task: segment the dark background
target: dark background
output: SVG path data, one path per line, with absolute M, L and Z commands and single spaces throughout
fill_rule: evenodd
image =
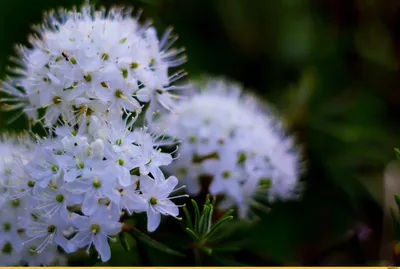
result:
M 171 24 L 180 37 L 176 45 L 186 47 L 189 61 L 184 67 L 192 78 L 205 73 L 225 76 L 243 83 L 246 88 L 263 96 L 280 111 L 304 148 L 308 169 L 303 179 L 306 183 L 306 191 L 301 202 L 278 204 L 270 214 L 262 216 L 261 224 L 248 233 L 255 238 L 250 245 L 251 254 L 241 255 L 242 262 L 255 265 L 334 265 L 373 264 L 390 258 L 390 234 L 383 238 L 390 220 L 384 217 L 388 203 L 384 200 L 396 191 L 398 183 L 394 180 L 394 187 L 389 190 L 384 187 L 383 175 L 385 166 L 394 159 L 393 147 L 400 146 L 398 136 L 400 124 L 398 119 L 400 103 L 399 85 L 400 41 L 400 2 L 395 0 L 277 0 L 150 0 L 134 1 L 100 0 L 93 3 L 109 6 L 115 4 L 144 8 L 143 18 L 152 18 L 160 33 Z M 43 10 L 60 6 L 69 7 L 83 3 L 75 0 L 15 0 L 0 2 L 0 72 L 3 77 L 8 56 L 13 53 L 13 43 L 25 43 L 32 23 L 40 23 Z M 1 128 L 23 128 L 20 121 L 5 127 L 4 115 L 0 115 Z M 170 265 L 160 255 L 154 265 Z M 135 265 L 126 260 L 127 265 Z

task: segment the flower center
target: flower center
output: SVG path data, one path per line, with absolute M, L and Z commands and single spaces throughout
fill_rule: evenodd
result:
M 231 173 L 228 171 L 226 170 L 222 172 L 223 179 L 224 178 L 226 179 L 230 177 Z
M 19 199 L 15 199 L 11 201 L 12 206 L 17 207 L 20 205 L 20 200 Z
M 95 236 L 100 230 L 100 226 L 96 224 L 92 224 L 91 227 L 91 231 Z
M 138 68 L 139 64 L 135 62 L 133 62 L 130 64 L 130 68 L 133 69 L 134 69 Z
M 271 180 L 268 178 L 260 178 L 259 185 L 264 188 L 267 189 L 269 189 L 271 186 Z
M 195 143 L 197 140 L 196 136 L 190 136 L 189 139 L 190 144 L 191 143 Z
M 60 97 L 56 96 L 53 98 L 53 103 L 56 104 L 56 105 L 61 103 L 62 99 Z
M 10 254 L 13 250 L 13 247 L 11 243 L 9 242 L 8 242 L 4 244 L 2 248 L 2 253 L 6 254 Z
M 151 197 L 150 200 L 150 204 L 152 205 L 156 205 L 158 201 L 157 198 L 153 197 Z
M 28 183 L 28 187 L 33 188 L 35 186 L 35 182 L 31 180 L 29 180 Z
M 58 196 L 57 194 L 55 198 L 57 202 L 62 203 L 64 200 L 64 196 L 62 194 L 58 194 Z
M 118 161 L 119 165 L 123 166 L 124 164 L 124 160 L 120 158 L 119 160 L 118 158 Z
M 57 172 L 59 168 L 59 166 L 55 164 L 51 166 L 51 170 L 54 172 Z
M 83 162 L 79 162 L 78 164 L 78 168 L 83 169 L 84 167 L 84 163 Z
M 97 176 L 95 176 L 92 184 L 94 188 L 100 188 L 101 187 L 101 183 Z
M 244 163 L 246 160 L 246 155 L 242 152 L 240 153 L 239 154 L 237 162 L 239 164 Z
M 11 229 L 11 224 L 9 223 L 4 223 L 3 226 L 3 230 L 6 231 L 10 231 Z
M 84 74 L 84 78 L 87 82 L 91 82 L 92 80 L 92 75 L 90 74 L 86 74 L 85 76 Z
M 56 229 L 57 228 L 53 225 L 51 225 L 47 227 L 47 232 L 50 233 L 54 233 Z
M 118 98 L 122 98 L 123 96 L 123 92 L 119 89 L 118 88 L 115 92 L 115 96 Z

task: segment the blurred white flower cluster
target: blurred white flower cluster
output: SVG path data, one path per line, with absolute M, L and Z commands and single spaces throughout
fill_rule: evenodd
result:
M 262 206 L 277 199 L 287 200 L 297 197 L 301 187 L 299 180 L 301 165 L 299 150 L 295 148 L 293 139 L 285 134 L 281 125 L 277 120 L 273 113 L 251 96 L 243 94 L 240 85 L 223 80 L 214 78 L 195 84 L 197 89 L 192 97 L 182 101 L 176 108 L 175 112 L 164 116 L 159 121 L 160 126 L 168 127 L 168 134 L 182 141 L 179 150 L 180 157 L 170 166 L 166 167 L 167 171 L 178 176 L 187 187 L 190 194 L 199 194 L 204 186 L 211 182 L 207 190 L 213 195 L 224 195 L 225 198 L 220 205 L 220 209 L 227 209 L 237 205 L 241 218 L 249 217 L 249 210 L 251 206 Z
M 179 181 L 173 176 L 165 178 L 160 167 L 170 165 L 173 160 L 171 153 L 163 153 L 160 147 L 169 142 L 163 130 L 149 131 L 137 117 L 142 116 L 147 124 L 155 111 L 164 108 L 165 113 L 173 109 L 176 97 L 170 90 L 180 89 L 169 84 L 182 76 L 183 72 L 168 76 L 168 69 L 184 63 L 185 58 L 180 56 L 181 50 L 168 49 L 177 38 L 171 36 L 168 29 L 159 42 L 154 28 L 149 24 L 139 25 L 138 19 L 130 16 L 132 10 L 116 9 L 98 11 L 85 4 L 80 10 L 52 12 L 46 16 L 46 23 L 36 28 L 38 34 L 30 37 L 31 48 L 19 47 L 19 58 L 12 58 L 19 67 L 12 70 L 15 74 L 2 83 L 3 93 L 8 94 L 3 100 L 11 110 L 21 110 L 26 113 L 33 123 L 42 123 L 50 133 L 44 138 L 34 135 L 29 139 L 15 141 L 5 138 L 0 145 L 2 154 L 0 173 L 0 265 L 47 265 L 64 264 L 66 260 L 57 250 L 60 246 L 67 254 L 86 247 L 88 252 L 93 244 L 103 262 L 112 257 L 108 241 L 121 232 L 123 224 L 120 217 L 140 212 L 147 213 L 147 228 L 151 233 L 160 225 L 161 215 L 179 216 L 178 206 L 170 200 L 181 196 L 170 197 Z

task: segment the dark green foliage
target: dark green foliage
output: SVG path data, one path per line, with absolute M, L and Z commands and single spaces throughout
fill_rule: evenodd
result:
M 260 222 L 251 224 L 229 219 L 213 230 L 220 218 L 212 218 L 212 213 L 216 213 L 212 202 L 203 209 L 189 203 L 181 228 L 175 219 L 167 219 L 151 237 L 171 249 L 184 253 L 185 257 L 171 255 L 148 245 L 147 234 L 122 235 L 112 247 L 113 254 L 109 265 L 195 265 L 194 249 L 200 250 L 200 261 L 207 265 L 370 265 L 380 260 L 379 247 L 381 243 L 383 186 L 382 177 L 385 165 L 394 158 L 392 147 L 399 144 L 400 84 L 399 76 L 400 56 L 400 8 L 397 0 L 373 1 L 340 0 L 336 1 L 200 0 L 96 0 L 91 3 L 108 6 L 119 4 L 144 9 L 143 19 L 152 18 L 160 32 L 171 24 L 180 37 L 177 46 L 186 46 L 189 61 L 184 67 L 192 79 L 204 73 L 223 75 L 244 83 L 245 87 L 269 101 L 284 118 L 291 133 L 295 134 L 304 150 L 306 172 L 302 179 L 305 183 L 305 193 L 298 203 L 276 203 L 269 215 L 259 212 Z M 7 60 L 15 43 L 26 43 L 31 24 L 40 22 L 43 10 L 63 6 L 81 5 L 82 0 L 37 0 L 1 1 L 0 8 L 0 54 L 1 78 L 6 75 Z M 199 242 L 207 236 L 207 242 L 222 231 L 232 233 L 239 243 L 238 252 L 235 244 L 226 242 L 219 247 L 206 245 L 203 249 L 190 247 L 189 242 Z M 355 241 L 347 236 L 358 221 L 373 229 L 373 236 L 364 241 Z M 21 130 L 28 125 L 23 117 L 9 125 L 4 124 L 14 115 L 10 113 L 0 113 L 0 128 Z M 94 265 L 96 256 L 80 256 L 71 260 L 71 264 Z M 395 224 L 399 225 L 397 207 L 394 211 Z M 146 227 L 145 222 L 137 227 Z M 397 159 L 400 152 L 396 149 Z

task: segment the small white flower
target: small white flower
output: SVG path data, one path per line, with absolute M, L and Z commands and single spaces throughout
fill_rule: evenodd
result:
M 35 249 L 32 249 L 32 251 L 40 253 L 45 249 L 48 244 L 54 244 L 59 246 L 63 248 L 66 252 L 70 252 L 68 244 L 68 240 L 64 237 L 63 232 L 70 225 L 65 215 L 61 215 L 55 214 L 51 216 L 45 216 L 38 214 L 33 217 L 31 216 L 21 223 L 21 225 L 26 231 L 26 235 L 30 238 L 24 242 L 24 245 L 28 244 L 33 241 L 40 242 Z
M 146 175 L 142 175 L 140 178 L 140 189 L 143 194 L 143 198 L 147 201 L 148 206 L 147 211 L 147 215 L 148 221 L 147 228 L 149 232 L 153 232 L 159 225 L 161 220 L 161 214 L 166 215 L 170 215 L 176 217 L 179 213 L 178 207 L 174 203 L 169 200 L 173 198 L 168 198 L 178 183 L 177 178 L 172 176 L 165 180 L 159 179 L 157 180 L 153 179 Z
M 89 216 L 93 214 L 99 206 L 99 199 L 106 198 L 118 205 L 120 201 L 120 195 L 116 188 L 116 182 L 111 180 L 114 176 L 113 172 L 110 169 L 98 167 L 97 168 L 82 175 L 82 178 L 77 179 L 74 181 L 66 184 L 66 188 L 72 192 L 78 194 L 84 194 L 84 197 L 82 205 L 82 211 L 84 214 Z
M 119 222 L 119 214 L 117 214 L 107 206 L 100 206 L 91 217 L 81 216 L 74 213 L 71 218 L 78 232 L 69 242 L 70 249 L 74 249 L 86 246 L 88 251 L 93 243 L 100 256 L 102 261 L 104 262 L 110 259 L 111 255 L 110 246 L 109 248 L 108 240 L 110 236 L 118 234 L 121 230 L 121 223 Z
M 144 175 L 151 173 L 155 175 L 160 173 L 159 167 L 162 166 L 169 165 L 173 160 L 171 154 L 167 153 L 163 153 L 158 147 L 159 145 L 156 140 L 158 137 L 154 138 L 148 133 L 144 131 L 144 130 L 140 130 L 134 131 L 132 137 L 138 146 L 135 153 L 136 157 L 134 158 L 132 163 L 136 166 L 140 168 L 140 173 Z

